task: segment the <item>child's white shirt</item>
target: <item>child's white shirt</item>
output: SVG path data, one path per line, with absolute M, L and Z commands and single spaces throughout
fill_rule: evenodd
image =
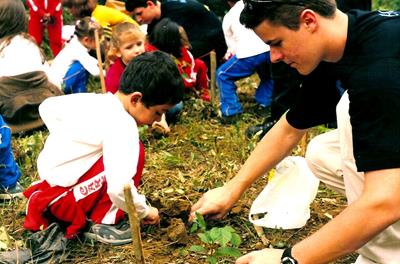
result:
M 104 170 L 108 186 L 107 192 L 113 204 L 122 210 L 126 211 L 123 189 L 125 184 L 130 184 L 137 212 L 140 218 L 146 217 L 149 211 L 143 195 L 138 194 L 132 179 L 136 173 L 139 155 L 139 137 L 137 125 L 133 117 L 128 114 L 119 99 L 111 93 L 103 94 L 82 93 L 48 98 L 39 107 L 40 114 L 50 133 L 40 154 L 37 162 L 40 178 L 47 181 L 52 186 L 56 185 L 66 187 L 75 185 L 81 176 L 103 155 Z
M 48 68 L 41 54 L 39 47 L 35 43 L 21 35 L 17 35 L 12 38 L 10 42 L 0 53 L 0 77 L 7 77 L 14 76 L 30 72 L 39 71 L 47 72 Z M 0 44 L 0 49 L 5 44 L 4 42 Z
M 88 49 L 80 42 L 76 36 L 74 36 L 59 53 L 54 59 L 51 63 L 49 73 L 49 77 L 51 81 L 61 87 L 64 78 L 68 70 L 74 61 L 79 61 L 82 65 L 91 75 L 95 76 L 99 76 L 99 69 L 97 60 L 88 53 Z
M 257 55 L 269 51 L 269 46 L 262 41 L 254 32 L 254 31 L 247 28 L 240 23 L 240 14 L 244 7 L 243 1 L 238 1 L 228 12 L 224 17 L 222 25 L 225 37 L 226 43 L 228 47 L 228 52 L 232 54 L 237 56 L 237 58 L 245 58 Z

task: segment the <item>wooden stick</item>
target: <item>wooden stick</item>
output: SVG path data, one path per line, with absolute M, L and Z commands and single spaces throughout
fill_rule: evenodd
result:
M 215 51 L 211 51 L 210 54 L 210 82 L 211 98 L 211 102 L 214 107 L 216 96 L 216 55 Z
M 104 79 L 103 65 L 101 55 L 100 42 L 98 30 L 96 28 L 95 32 L 95 36 L 96 54 L 98 62 L 99 71 L 100 81 L 101 85 L 102 93 L 106 93 L 105 78 Z
M 303 136 L 300 142 L 300 156 L 304 157 L 306 152 L 307 144 L 307 133 L 308 135 L 307 131 Z
M 137 262 L 137 263 L 141 263 L 144 264 L 145 262 L 140 232 L 140 221 L 135 208 L 131 191 L 131 187 L 128 183 L 124 187 L 124 191 L 125 201 L 128 213 L 130 226 L 132 234 L 132 240 L 134 251 L 135 258 Z
M 253 225 L 255 229 L 257 234 L 261 240 L 264 246 L 269 246 L 271 242 L 267 239 L 264 233 L 263 227 L 255 225 Z M 253 219 L 259 219 L 257 215 L 252 215 Z

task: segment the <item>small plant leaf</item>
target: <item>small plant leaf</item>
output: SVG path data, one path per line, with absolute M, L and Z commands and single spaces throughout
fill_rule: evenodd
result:
M 208 263 L 212 264 L 216 264 L 217 262 L 217 258 L 213 256 L 211 256 L 207 258 L 208 262 Z
M 216 256 L 227 256 L 237 258 L 241 256 L 239 249 L 230 247 L 221 247 L 217 249 L 215 253 Z
M 232 233 L 229 231 L 223 228 L 221 230 L 221 234 L 218 240 L 219 244 L 223 247 L 225 247 L 226 246 L 228 242 L 230 242 L 232 237 Z
M 208 244 L 212 244 L 213 242 L 209 236 L 208 233 L 199 233 L 198 236 L 203 243 Z
M 189 249 L 189 251 L 198 252 L 205 252 L 206 250 L 203 246 L 197 245 L 192 245 Z
M 193 233 L 197 231 L 198 229 L 198 224 L 195 222 L 194 221 L 190 229 L 190 233 Z
M 221 228 L 216 227 L 212 228 L 209 232 L 209 235 L 212 241 L 214 242 L 218 241 L 221 236 Z
M 232 228 L 233 227 L 226 225 L 228 226 L 225 226 L 222 228 L 232 233 L 236 233 L 236 230 Z
M 204 219 L 203 215 L 199 214 L 201 213 L 196 212 L 196 217 L 197 223 L 198 223 L 201 230 L 204 231 L 206 230 L 206 223 Z
M 231 241 L 230 239 L 231 244 L 235 247 L 238 247 L 241 243 L 241 238 L 238 234 L 234 233 L 232 235 Z

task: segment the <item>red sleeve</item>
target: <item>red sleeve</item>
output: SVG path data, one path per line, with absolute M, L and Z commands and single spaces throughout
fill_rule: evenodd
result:
M 60 0 L 48 0 L 48 13 L 51 15 L 56 15 L 54 14 L 62 13 L 62 5 Z
M 147 42 L 145 44 L 145 51 L 148 52 L 155 51 L 159 49 L 157 48 L 151 44 Z
M 44 6 L 43 8 L 43 3 L 38 2 L 41 1 L 45 1 L 43 0 L 27 0 L 26 3 L 31 13 L 35 13 L 39 15 L 41 17 L 43 17 L 45 13 Z
M 118 91 L 121 77 L 124 69 L 120 61 L 120 59 L 119 59 L 113 64 L 112 64 L 106 74 L 105 81 L 106 87 L 106 91 L 114 94 Z

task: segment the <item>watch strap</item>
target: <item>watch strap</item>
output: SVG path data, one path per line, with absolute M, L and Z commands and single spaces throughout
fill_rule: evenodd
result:
M 283 252 L 281 259 L 281 264 L 298 264 L 297 260 L 293 258 L 293 255 L 292 257 L 291 252 L 292 248 L 290 247 L 288 248 L 286 248 Z

